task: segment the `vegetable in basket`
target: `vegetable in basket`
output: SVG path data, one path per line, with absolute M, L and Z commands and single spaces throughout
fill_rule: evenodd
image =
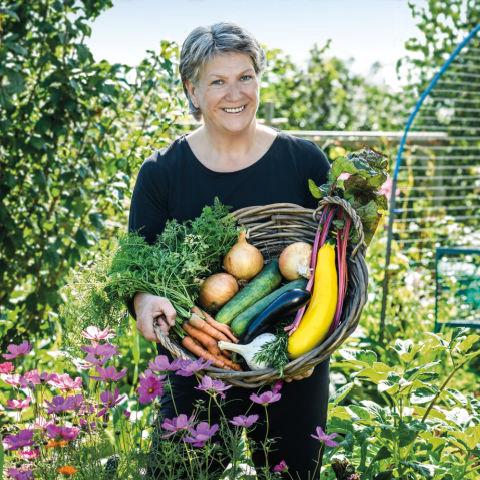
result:
M 267 331 L 280 321 L 294 313 L 310 300 L 311 294 L 306 290 L 296 288 L 283 293 L 269 304 L 267 308 L 260 313 L 248 326 L 246 333 L 240 339 L 241 343 L 249 343 L 257 336 Z
M 237 243 L 233 246 L 225 256 L 223 262 L 223 268 L 237 279 L 240 281 L 246 282 L 254 277 L 263 269 L 264 263 L 264 259 L 262 253 L 254 246 L 246 241 L 246 231 L 242 231 L 239 236 Z
M 265 362 L 259 361 L 254 358 L 257 354 L 261 350 L 262 346 L 275 340 L 275 335 L 269 333 L 265 333 L 258 336 L 250 343 L 245 345 L 235 344 L 229 342 L 219 341 L 218 346 L 222 349 L 226 349 L 240 354 L 245 360 L 251 370 L 257 370 L 270 367 L 270 365 Z
M 310 278 L 311 273 L 309 268 L 310 264 L 310 260 L 312 253 L 312 245 L 305 242 L 295 242 L 285 247 L 281 253 L 279 259 L 279 267 L 283 277 L 286 279 L 291 281 L 302 277 L 306 278 Z
M 236 316 L 259 300 L 267 295 L 277 288 L 280 284 L 282 279 L 279 269 L 277 260 L 273 260 L 267 264 L 259 274 L 252 280 L 219 311 L 215 318 L 220 323 L 230 324 Z
M 329 243 L 325 243 L 318 251 L 315 273 L 314 286 L 312 298 L 302 318 L 299 326 L 289 338 L 288 343 L 288 350 L 289 356 L 293 359 L 297 358 L 307 353 L 314 348 L 324 339 L 328 332 L 333 321 L 337 304 L 338 293 L 337 274 L 335 263 L 335 247 Z
M 201 306 L 211 311 L 215 311 L 222 307 L 226 303 L 238 292 L 239 288 L 235 277 L 227 273 L 216 273 L 204 280 L 200 288 L 199 299 Z
M 304 289 L 307 284 L 307 279 L 301 278 L 290 282 L 275 290 L 261 299 L 239 314 L 235 318 L 230 325 L 233 333 L 239 337 L 244 334 L 251 321 L 270 305 L 276 298 L 286 292 L 297 288 Z

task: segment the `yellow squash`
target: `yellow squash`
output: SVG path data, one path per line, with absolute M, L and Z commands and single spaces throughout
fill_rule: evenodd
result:
M 337 272 L 335 262 L 335 246 L 326 243 L 318 250 L 315 272 L 314 285 L 312 297 L 299 326 L 295 332 L 289 337 L 288 344 L 288 353 L 291 359 L 297 358 L 308 352 L 320 344 L 327 334 L 335 315 L 338 293 L 338 289 Z

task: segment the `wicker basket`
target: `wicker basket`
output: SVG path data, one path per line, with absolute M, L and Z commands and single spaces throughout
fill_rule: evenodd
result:
M 306 354 L 288 363 L 284 370 L 283 378 L 294 376 L 315 366 L 329 357 L 346 339 L 356 328 L 363 307 L 367 298 L 368 272 L 364 257 L 365 248 L 361 221 L 348 202 L 338 197 L 325 197 L 316 210 L 309 209 L 293 204 L 281 203 L 245 208 L 232 212 L 239 224 L 247 227 L 247 237 L 251 243 L 261 250 L 267 261 L 278 256 L 285 246 L 296 241 L 304 241 L 312 244 L 317 230 L 320 212 L 328 204 L 340 204 L 350 216 L 353 224 L 359 233 L 360 242 L 348 256 L 348 287 L 344 303 L 340 324 L 334 332 L 317 347 Z M 241 372 L 211 367 L 203 371 L 210 376 L 240 387 L 255 388 L 275 381 L 280 378 L 279 372 L 273 368 Z M 154 327 L 159 341 L 175 358 L 194 359 L 168 337 L 162 335 L 159 329 Z

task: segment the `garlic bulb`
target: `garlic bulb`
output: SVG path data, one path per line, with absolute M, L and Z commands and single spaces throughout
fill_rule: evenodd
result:
M 219 341 L 218 344 L 219 348 L 223 350 L 226 349 L 240 354 L 245 360 L 248 366 L 252 370 L 258 370 L 270 367 L 267 363 L 254 360 L 254 356 L 260 351 L 264 344 L 268 343 L 276 339 L 276 335 L 269 333 L 265 333 L 256 337 L 253 341 L 246 345 L 236 344 L 224 341 Z

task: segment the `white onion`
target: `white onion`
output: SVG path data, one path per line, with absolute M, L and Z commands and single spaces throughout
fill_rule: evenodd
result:
M 282 252 L 279 258 L 279 268 L 282 275 L 286 280 L 292 281 L 301 277 L 310 278 L 311 273 L 310 270 L 310 263 L 312 252 L 312 245 L 305 242 L 296 242 L 287 246 Z
M 264 261 L 262 253 L 254 246 L 247 242 L 245 232 L 241 232 L 238 241 L 229 251 L 224 258 L 223 266 L 226 271 L 232 275 L 238 280 L 243 281 L 248 281 L 261 271 L 264 265 Z
M 210 276 L 203 282 L 200 288 L 199 301 L 202 306 L 208 310 L 213 311 L 217 310 L 226 303 L 238 292 L 239 288 L 235 277 L 227 273 L 218 273 Z

